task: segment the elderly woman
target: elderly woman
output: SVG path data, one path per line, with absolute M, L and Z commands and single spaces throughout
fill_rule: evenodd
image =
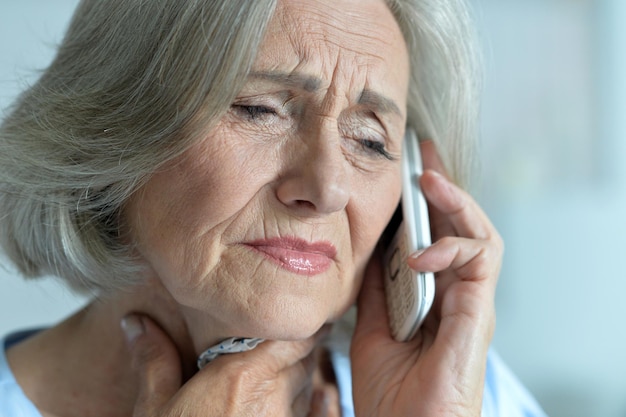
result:
M 0 129 L 0 227 L 3 249 L 25 276 L 56 275 L 74 289 L 94 294 L 91 304 L 52 328 L 7 337 L 0 358 L 0 413 L 4 416 L 324 416 L 417 416 L 542 415 L 541 411 L 488 348 L 494 327 L 494 293 L 503 249 L 497 233 L 471 197 L 455 184 L 466 178 L 475 112 L 475 66 L 466 10 L 460 0 L 160 0 L 144 1 L 82 0 L 51 66 L 15 103 Z M 400 154 L 405 128 L 419 132 L 426 171 L 420 182 L 430 206 L 434 244 L 406 260 L 413 270 L 437 272 L 435 304 L 419 332 L 410 342 L 398 343 L 389 334 L 377 242 L 401 199 Z M 359 307 L 352 337 L 340 320 L 355 303 Z M 248 351 L 219 356 L 221 348 Z M 205 360 L 207 349 L 215 345 L 218 352 Z

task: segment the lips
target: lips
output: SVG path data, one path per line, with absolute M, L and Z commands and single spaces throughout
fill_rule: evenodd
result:
M 288 271 L 307 276 L 312 276 L 325 272 L 330 266 L 336 255 L 336 249 L 331 243 L 320 241 L 311 243 L 295 237 L 287 237 L 283 238 L 264 239 L 246 243 L 245 245 L 255 251 L 263 255 L 267 259 Z

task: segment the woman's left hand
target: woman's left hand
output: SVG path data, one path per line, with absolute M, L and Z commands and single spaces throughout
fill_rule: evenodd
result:
M 374 255 L 366 272 L 358 303 L 358 316 L 351 352 L 355 409 L 358 416 L 480 416 L 487 354 L 495 325 L 494 296 L 503 250 L 503 244 L 495 228 L 471 196 L 447 180 L 434 146 L 430 141 L 421 145 L 426 170 L 419 181 L 429 205 L 434 244 L 408 261 L 410 268 L 419 271 L 436 272 L 436 297 L 431 311 L 413 339 L 404 343 L 397 342 L 391 337 L 387 319 L 380 256 Z

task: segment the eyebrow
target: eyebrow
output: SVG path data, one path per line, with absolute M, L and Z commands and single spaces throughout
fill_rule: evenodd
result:
M 402 112 L 396 103 L 392 100 L 378 93 L 368 89 L 364 89 L 361 93 L 358 102 L 359 104 L 376 109 L 379 112 L 384 114 L 388 113 L 392 113 L 398 116 L 402 116 Z
M 316 77 L 299 73 L 260 72 L 253 72 L 248 77 L 255 79 L 260 79 L 301 89 L 308 92 L 314 92 L 320 89 L 323 80 Z M 369 107 L 383 114 L 392 113 L 402 117 L 402 113 L 398 105 L 391 99 L 381 94 L 366 88 L 361 91 L 358 101 L 359 104 Z

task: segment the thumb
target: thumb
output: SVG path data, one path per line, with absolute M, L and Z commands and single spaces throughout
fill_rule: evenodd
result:
M 130 352 L 133 369 L 137 375 L 139 382 L 138 396 L 135 404 L 134 417 L 150 417 L 158 415 L 158 411 L 163 409 L 166 403 L 176 394 L 182 383 L 180 358 L 175 346 L 169 337 L 148 317 L 136 314 L 130 314 L 122 319 L 121 324 Z

